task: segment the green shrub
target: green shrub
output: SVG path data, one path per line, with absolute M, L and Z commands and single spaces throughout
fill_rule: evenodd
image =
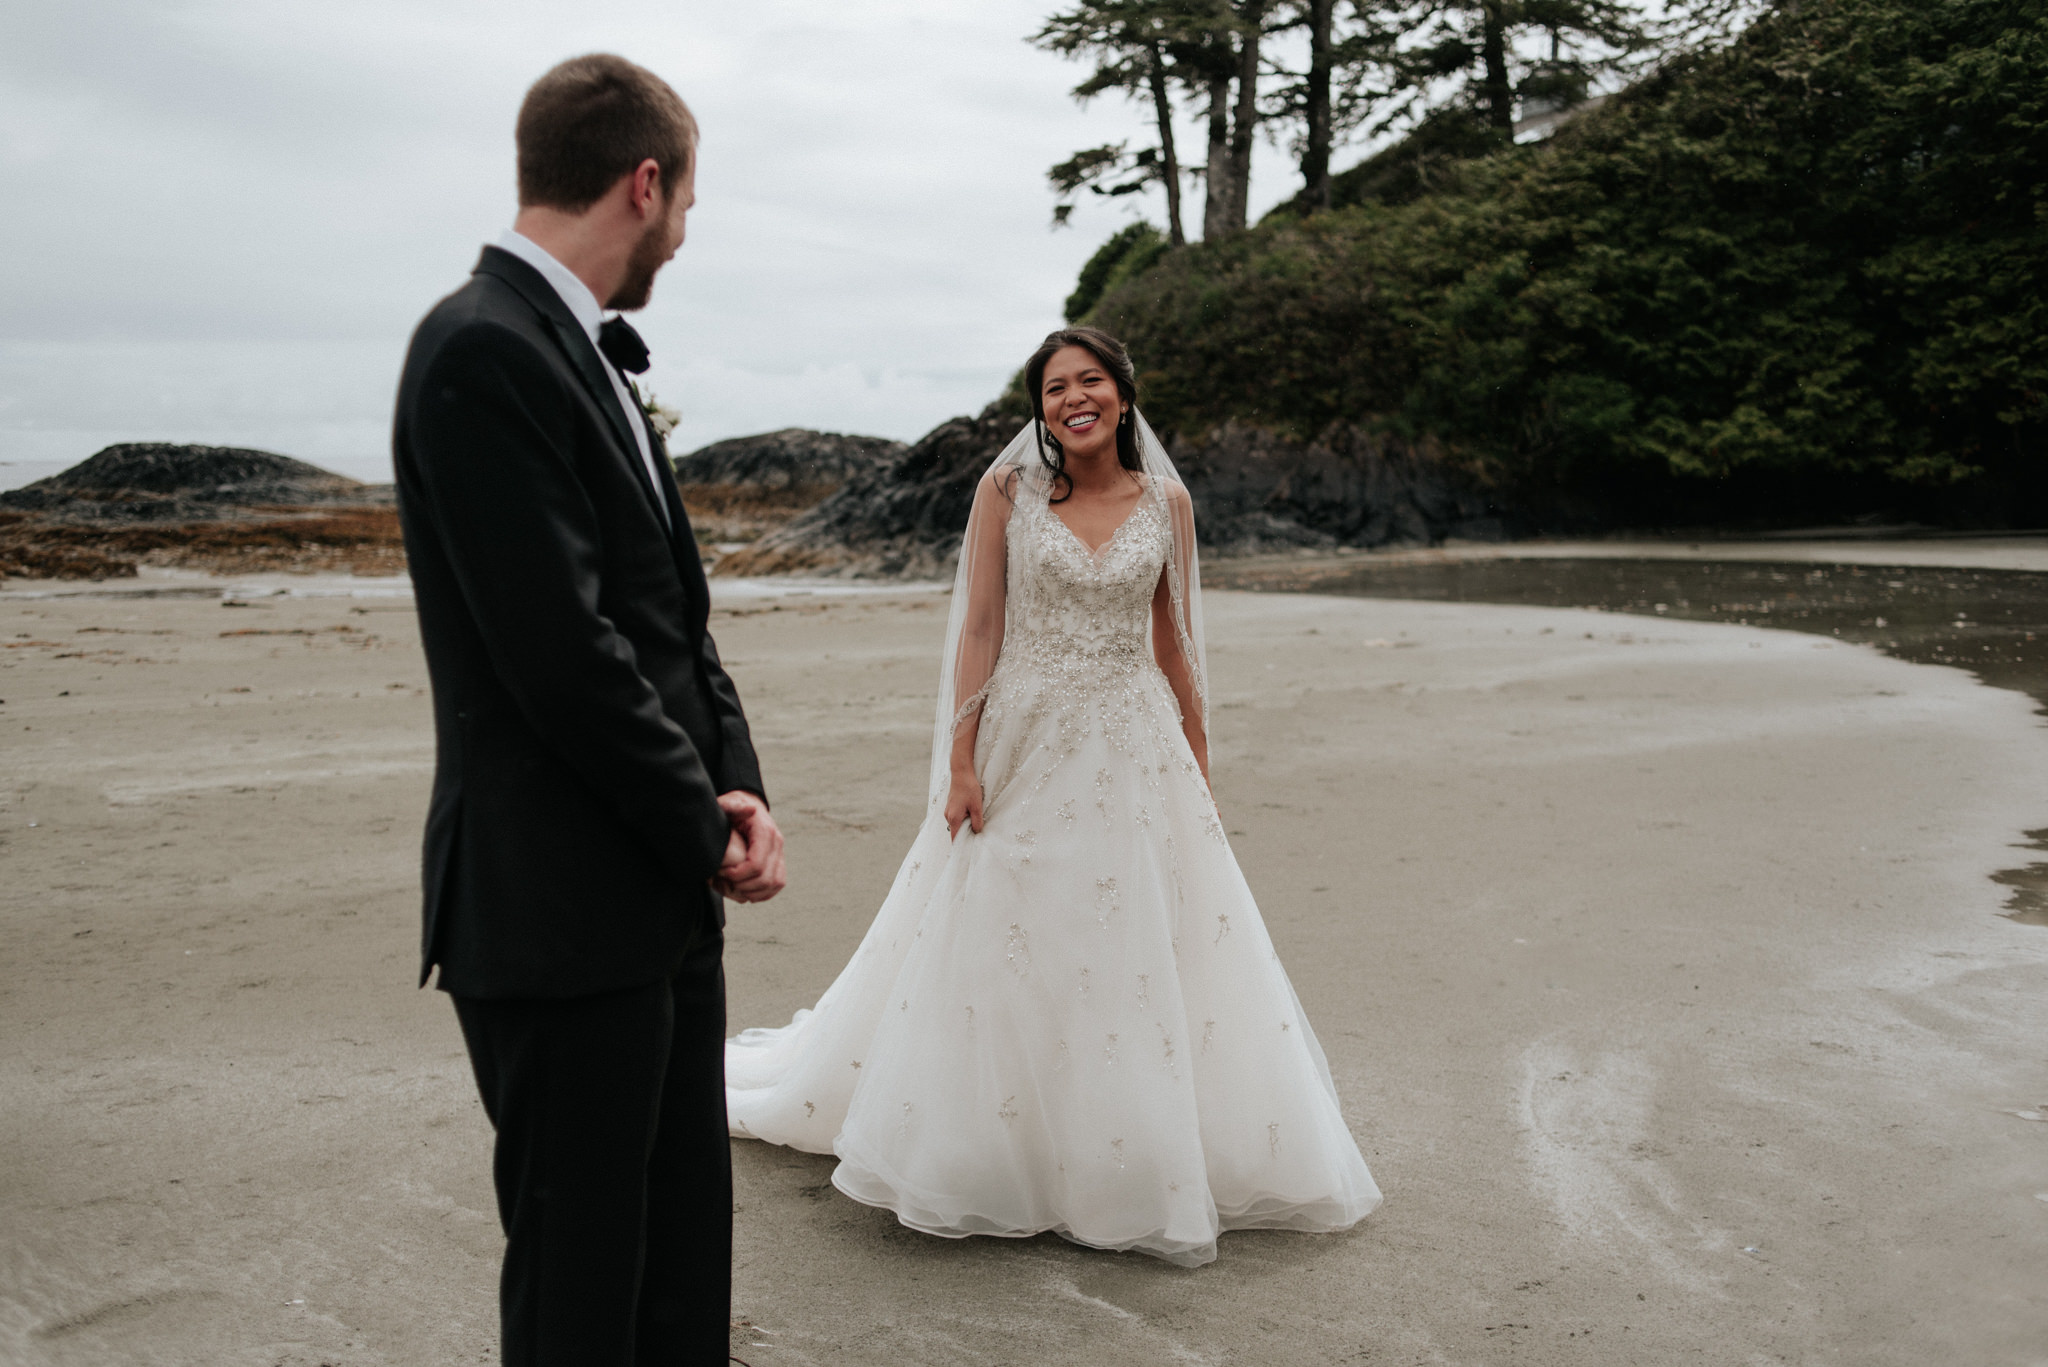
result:
M 1236 418 L 1307 437 L 1335 422 L 1370 423 L 1441 441 L 1512 485 L 1569 491 L 1800 480 L 1927 490 L 1988 476 L 2048 487 L 2039 447 L 2048 419 L 2048 5 L 2039 0 L 1818 0 L 1760 23 L 1728 50 L 1675 62 L 1542 144 L 1464 162 L 1449 188 L 1396 204 L 1367 204 L 1304 220 L 1278 214 L 1243 236 L 1170 254 L 1108 286 L 1089 317 L 1124 338 L 1141 362 L 1147 410 L 1161 426 L 1193 432 Z
M 1090 311 L 1105 292 L 1133 274 L 1149 267 L 1166 250 L 1167 242 L 1151 224 L 1142 221 L 1131 224 L 1110 237 L 1091 257 L 1080 272 L 1076 288 L 1065 302 L 1064 317 L 1068 323 L 1077 322 Z

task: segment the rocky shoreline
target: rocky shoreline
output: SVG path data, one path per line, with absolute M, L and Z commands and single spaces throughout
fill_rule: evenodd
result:
M 364 484 L 285 456 L 241 448 L 133 443 L 114 446 L 59 474 L 0 495 L 0 576 L 97 579 L 133 576 L 142 565 L 239 573 L 257 571 L 403 573 L 405 563 L 392 486 Z M 714 574 L 936 579 L 949 573 L 977 480 L 1022 424 L 1018 414 L 1000 403 L 975 416 L 948 419 L 914 443 L 793 428 L 715 443 L 676 459 L 677 480 Z M 1226 556 L 1502 539 L 1506 528 L 1478 479 L 1437 453 L 1354 427 L 1340 427 L 1309 443 L 1234 424 L 1172 446 L 1195 502 L 1205 553 Z
M 1257 428 L 1228 425 L 1192 440 L 1172 443 L 1172 454 L 1194 500 L 1204 553 L 1233 557 L 1283 551 L 1441 544 L 1445 539 L 1501 540 L 1508 528 L 1477 478 L 1438 453 L 1355 427 L 1336 427 L 1314 442 L 1295 441 Z M 859 577 L 942 577 L 949 571 L 972 501 L 974 483 L 1019 430 L 1021 417 L 997 403 L 975 417 L 952 418 L 894 456 L 855 473 L 818 505 L 716 563 L 716 574 L 802 574 Z
M 366 575 L 403 573 L 404 559 L 392 486 L 366 484 L 282 455 L 252 449 L 160 443 L 124 443 L 106 448 L 78 465 L 18 489 L 0 492 L 0 577 L 99 579 L 133 577 L 142 565 L 237 573 L 257 570 L 342 571 Z

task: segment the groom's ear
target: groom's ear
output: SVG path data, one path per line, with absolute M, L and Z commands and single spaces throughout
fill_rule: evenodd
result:
M 652 158 L 646 158 L 622 179 L 627 183 L 628 203 L 637 216 L 644 220 L 650 220 L 663 214 L 667 208 L 669 195 L 678 187 L 664 187 L 661 166 Z

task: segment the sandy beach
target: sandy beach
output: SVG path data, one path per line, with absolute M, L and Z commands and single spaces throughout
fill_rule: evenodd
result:
M 737 1142 L 736 1352 L 755 1367 L 783 1364 L 2010 1364 L 2048 1363 L 2048 931 L 2003 917 L 1995 872 L 2027 861 L 2023 832 L 2048 825 L 2048 736 L 2025 695 L 1811 634 L 1560 609 L 1216 592 L 1209 597 L 1217 792 L 1231 838 L 1322 1043 L 1386 1205 L 1345 1236 L 1226 1235 L 1218 1263 L 1195 1271 L 1038 1240 L 937 1241 L 834 1192 L 829 1159 Z M 46 596 L 12 583 L 0 603 L 0 1363 L 357 1367 L 495 1362 L 496 1228 L 485 1125 L 448 1003 L 415 987 L 417 840 L 432 758 L 425 676 L 409 601 L 390 584 L 327 584 L 332 596 L 221 596 L 195 576 L 188 596 Z M 732 912 L 728 957 L 732 1027 L 780 1022 L 823 990 L 858 941 L 920 817 L 943 600 L 928 591 L 787 595 L 729 585 L 713 627 L 754 720 L 794 879 L 781 900 Z

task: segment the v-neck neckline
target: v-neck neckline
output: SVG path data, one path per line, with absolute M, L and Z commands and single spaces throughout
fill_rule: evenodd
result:
M 1047 513 L 1063 528 L 1073 541 L 1091 560 L 1097 559 L 1113 545 L 1142 509 L 1145 502 L 1145 492 L 1141 486 L 1140 496 L 1132 508 L 1101 544 L 1091 549 L 1071 525 L 1067 524 L 1049 502 L 1046 506 Z

